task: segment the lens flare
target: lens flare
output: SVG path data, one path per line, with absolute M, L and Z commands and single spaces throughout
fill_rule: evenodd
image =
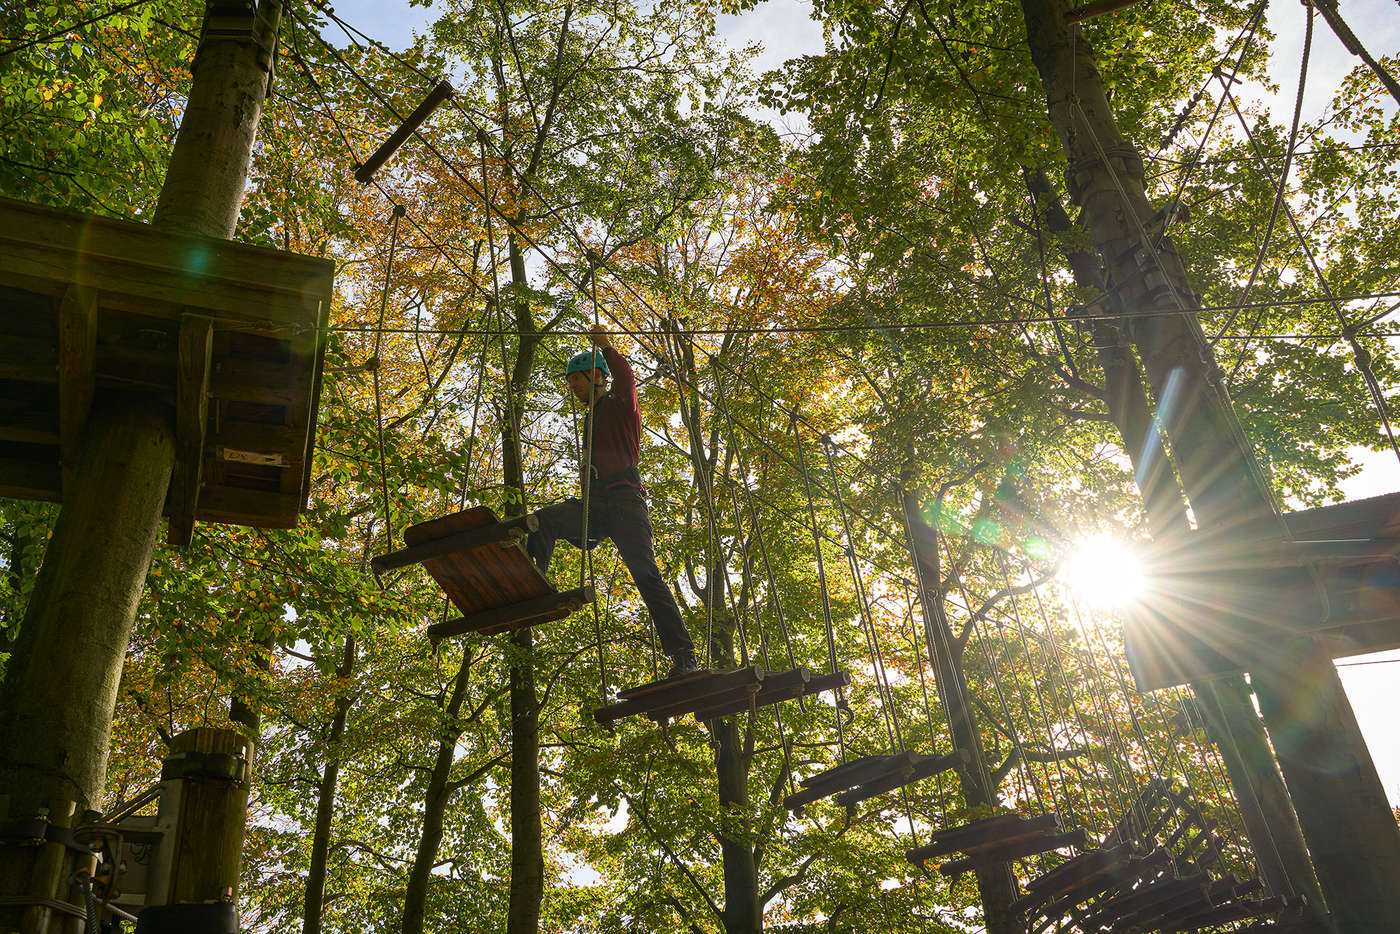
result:
M 1145 589 L 1145 577 L 1140 564 L 1131 547 L 1106 535 L 1099 535 L 1080 541 L 1066 561 L 1062 572 L 1064 580 L 1081 598 L 1091 605 L 1107 609 L 1121 607 L 1141 597 Z

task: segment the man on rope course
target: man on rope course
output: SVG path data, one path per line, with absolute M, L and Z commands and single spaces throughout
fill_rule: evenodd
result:
M 589 333 L 595 348 L 578 353 L 569 360 L 565 375 L 569 389 L 585 407 L 584 452 L 580 467 L 581 483 L 588 484 L 588 511 L 587 536 L 591 545 L 604 538 L 612 539 L 646 606 L 664 651 L 672 663 L 668 679 L 698 670 L 693 644 L 674 596 L 659 570 L 653 547 L 653 531 L 639 471 L 641 421 L 633 369 L 597 325 Z M 581 548 L 584 531 L 583 502 L 576 497 L 538 509 L 539 528 L 528 536 L 527 552 L 546 575 L 556 541 L 561 539 Z

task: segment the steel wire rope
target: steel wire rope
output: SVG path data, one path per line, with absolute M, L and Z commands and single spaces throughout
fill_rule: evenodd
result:
M 828 655 L 831 675 L 838 672 L 838 665 L 833 618 L 820 534 L 817 522 L 810 478 L 806 469 L 806 463 L 796 419 L 794 415 L 790 424 L 796 444 L 796 449 L 801 468 L 799 472 L 802 476 L 813 537 Z M 843 765 L 846 760 L 846 745 L 844 733 L 843 710 L 849 710 L 842 687 L 836 687 L 837 700 L 833 708 L 837 732 L 840 761 Z
M 733 419 L 729 411 L 722 380 L 716 379 L 716 398 L 718 405 L 718 412 L 729 429 L 729 446 L 734 451 L 739 468 L 739 485 L 743 490 L 750 525 L 756 538 L 763 563 L 772 607 L 782 635 L 790 669 L 794 670 L 798 667 L 778 588 L 769 553 L 764 528 L 753 502 L 753 495 L 748 482 L 748 465 L 744 455 L 743 447 L 735 442 Z M 806 713 L 806 698 L 800 695 L 797 699 L 800 709 Z M 734 485 L 731 477 L 731 493 Z M 760 625 L 760 635 L 764 631 Z
M 1341 338 L 1351 345 L 1356 364 L 1379 415 L 1392 449 L 1400 460 L 1400 446 L 1393 432 L 1383 392 L 1369 365 L 1370 353 L 1357 341 L 1356 332 L 1347 322 L 1340 303 L 1351 299 L 1338 299 L 1334 294 L 1295 215 L 1285 199 L 1283 209 L 1324 294 L 1323 298 L 1317 304 L 1330 304 L 1342 328 Z M 1223 91 L 1232 108 L 1255 155 L 1261 171 L 1268 171 L 1264 155 L 1228 87 Z M 1243 362 L 1248 341 L 1245 348 L 1241 348 L 1239 358 L 1231 373 L 1237 372 Z M 1263 305 L 1255 321 L 1262 319 L 1263 311 L 1269 306 Z
M 1172 688 L 1176 704 L 1177 714 L 1182 720 L 1182 734 L 1189 737 L 1193 747 L 1198 770 L 1204 771 L 1210 784 L 1213 798 L 1220 801 L 1226 800 L 1227 796 L 1222 789 L 1219 779 L 1223 778 L 1226 787 L 1232 787 L 1223 762 L 1223 755 L 1210 740 L 1209 733 L 1206 731 L 1206 743 L 1202 743 L 1191 708 L 1199 705 L 1192 688 L 1192 698 L 1188 700 L 1179 685 Z M 1235 799 L 1237 809 L 1242 810 L 1238 797 L 1232 791 L 1229 796 Z M 1205 724 L 1203 720 L 1200 729 L 1205 731 Z M 1150 692 L 1152 697 L 1156 699 L 1156 692 Z
M 923 617 L 925 642 L 928 648 L 930 666 L 934 668 L 934 684 L 945 713 L 945 721 L 948 725 L 950 743 L 954 751 L 965 756 L 964 765 L 974 767 L 984 789 L 991 786 L 984 758 L 971 749 L 960 749 L 952 722 L 950 695 L 952 688 L 945 686 L 939 674 L 936 653 L 944 654 L 954 666 L 958 662 L 950 640 L 952 635 L 940 621 L 940 614 L 932 613 L 931 606 L 933 600 L 942 601 L 945 594 L 944 583 L 936 578 L 932 583 L 927 581 L 918 543 L 914 534 L 913 520 L 908 509 L 908 493 L 902 482 L 897 486 L 908 548 Z M 939 538 L 936 531 L 931 545 L 935 549 L 939 548 Z M 932 560 L 936 567 L 940 562 L 936 553 Z M 959 703 L 958 707 L 970 716 L 970 712 Z M 939 788 L 941 797 L 943 793 L 940 775 Z M 979 744 L 981 738 L 973 737 Z
M 1065 775 L 1063 762 L 1060 756 L 1059 742 L 1050 721 L 1039 679 L 1036 674 L 1033 658 L 1026 632 L 1026 627 L 1020 611 L 1020 600 L 1023 595 L 1015 592 L 1012 588 L 1006 556 L 999 553 L 999 561 L 1004 581 L 1011 601 L 1012 617 L 1026 661 L 1028 671 L 1036 699 L 1036 706 L 1040 711 L 1051 753 L 1052 761 L 1062 789 L 1069 822 L 1077 823 L 1070 785 Z M 1034 580 L 1027 567 L 1027 581 Z M 1042 662 L 1044 659 L 1044 649 L 1041 645 Z M 1056 718 L 1061 718 L 1057 705 Z M 1027 712 L 1028 719 L 1035 719 Z M 1046 671 L 1048 677 L 1049 671 L 1047 662 Z
M 1188 313 L 1188 332 L 1204 356 L 1209 354 L 1209 348 L 1199 323 L 1199 307 L 1194 316 L 1174 284 L 1157 247 L 1151 240 L 1123 185 L 1119 172 L 1113 164 L 1087 115 L 1080 104 L 1077 95 L 1070 94 L 1071 112 L 1077 113 L 1085 128 L 1097 154 L 1119 196 L 1123 215 L 1130 218 L 1138 238 L 1161 276 L 1172 302 L 1178 310 Z M 1254 450 L 1221 386 L 1208 378 L 1201 381 L 1203 390 L 1214 398 L 1228 430 L 1247 471 L 1276 521 L 1281 524 L 1280 511 L 1272 488 L 1255 455 Z
M 1035 777 L 1032 764 L 1015 723 L 1015 718 L 1006 699 L 993 645 L 982 624 L 987 618 L 970 613 L 969 623 L 988 665 L 992 684 L 1006 722 L 1005 732 L 1012 744 L 1012 750 L 1017 760 L 1014 769 L 1022 775 L 1024 794 L 1024 782 L 1028 779 L 1035 796 L 1037 806 L 1045 812 L 1045 794 Z M 964 581 L 959 577 L 956 587 L 963 590 L 964 603 L 970 608 L 972 602 Z M 989 787 L 988 791 L 999 803 L 1000 797 L 998 788 Z M 999 731 L 994 717 L 989 715 L 994 731 Z M 1049 810 L 1053 810 L 1053 793 Z M 1024 694 L 1020 695 L 1024 708 Z M 962 656 L 966 659 L 966 647 Z M 992 713 L 984 709 L 985 714 Z
M 1124 774 L 1124 767 L 1131 767 L 1131 756 L 1118 719 L 1114 714 L 1108 695 L 1106 680 L 1103 676 L 1079 612 L 1078 604 L 1071 596 L 1068 607 L 1067 622 L 1072 622 L 1083 641 L 1083 648 L 1076 648 L 1073 653 L 1082 673 L 1087 662 L 1088 670 L 1087 683 L 1091 699 L 1097 708 L 1103 732 L 1110 737 L 1111 745 L 1117 747 L 1117 759 L 1109 759 L 1109 772 L 1123 797 L 1129 804 L 1124 809 L 1124 814 L 1136 811 L 1144 828 L 1150 826 L 1142 803 L 1141 788 Z M 1178 871 L 1174 853 L 1172 859 L 1173 873 Z
M 911 650 L 917 659 L 919 679 L 929 733 L 929 747 L 936 755 L 938 748 L 934 732 L 934 717 L 924 669 L 925 658 L 918 637 L 918 628 L 915 624 L 914 615 L 915 598 L 910 595 L 910 580 L 900 578 L 905 598 Z M 942 779 L 943 769 L 935 774 L 937 780 L 939 817 L 942 824 L 947 824 L 947 806 Z M 949 749 L 953 748 L 950 741 Z
M 1090 731 L 1088 723 L 1069 678 L 1060 647 L 1039 589 L 1032 590 L 1041 624 L 1045 634 L 1043 644 L 1049 646 L 1054 667 L 1047 666 L 1047 673 L 1058 673 L 1063 693 L 1067 697 L 1074 716 L 1074 725 L 1081 743 L 1085 746 L 1090 766 L 1089 774 L 1092 784 L 1097 785 L 1102 809 L 1110 827 L 1113 825 L 1113 805 L 1111 801 L 1118 789 L 1104 778 L 1104 771 L 1112 772 L 1110 767 L 1100 765 L 1094 754 L 1095 747 L 1099 746 L 1101 756 L 1111 755 L 1111 751 L 1095 742 L 1095 734 Z M 1085 794 L 1087 816 L 1092 816 L 1092 799 L 1087 788 Z M 1118 803 L 1125 815 L 1133 809 L 1131 804 L 1125 805 L 1120 797 Z M 1057 703 L 1057 711 L 1062 710 Z
M 1172 197 L 1167 202 L 1167 214 L 1164 218 L 1157 242 L 1160 247 L 1171 225 L 1179 214 L 1180 200 L 1191 177 L 1199 165 L 1200 157 L 1226 103 L 1222 97 L 1216 104 L 1210 120 L 1197 146 L 1195 155 L 1185 163 L 1181 178 Z M 1268 0 L 1260 0 L 1251 18 L 1247 21 L 1239 56 L 1233 60 L 1231 73 L 1226 81 L 1233 83 L 1244 62 L 1268 4 Z M 1184 123 L 1189 110 L 1182 115 L 1173 131 L 1158 149 L 1158 155 L 1165 150 Z M 1220 70 L 1218 64 L 1197 95 L 1203 94 Z M 1228 57 L 1241 37 L 1237 36 L 1225 53 Z
M 374 346 L 373 357 L 376 364 L 371 373 L 374 393 L 379 473 L 383 501 L 387 548 L 393 550 L 393 533 L 392 510 L 388 492 L 386 459 L 384 441 L 383 411 L 382 394 L 379 374 L 382 364 L 379 358 L 383 336 L 382 329 L 386 313 L 388 297 L 392 282 L 393 265 L 398 239 L 399 222 L 404 212 L 397 204 L 392 212 L 392 222 L 389 246 Z
M 1237 303 L 1245 302 L 1254 286 L 1268 252 L 1281 205 L 1285 199 L 1288 179 L 1296 148 L 1311 50 L 1314 17 L 1312 7 L 1304 5 L 1306 24 L 1298 84 L 1288 140 L 1285 150 L 1284 163 L 1276 185 L 1269 216 L 1253 265 Z M 1232 326 L 1238 314 L 1233 311 L 1221 328 L 1221 333 Z M 1227 97 L 1221 95 L 1220 108 L 1224 105 Z M 1244 354 L 1246 348 L 1242 347 L 1239 353 Z M 1230 85 L 1222 79 L 1227 89 Z M 1262 317 L 1262 311 L 1256 322 Z
M 1224 728 L 1224 734 L 1237 761 L 1244 763 L 1249 762 L 1241 753 L 1237 739 L 1222 706 L 1217 697 L 1215 705 L 1215 716 Z M 1272 854 L 1278 865 L 1282 866 L 1284 863 L 1279 844 L 1267 819 L 1261 822 L 1265 831 Z M 1242 771 L 1251 793 L 1256 801 L 1263 802 L 1264 798 L 1261 794 L 1255 778 L 1250 769 L 1246 767 Z M 1294 895 L 1298 894 L 1290 873 L 1285 872 L 1284 876 L 1289 890 L 1287 894 Z
M 824 435 L 819 439 L 825 453 L 835 495 L 834 503 L 846 538 L 842 549 L 847 560 L 855 591 L 857 607 L 866 641 L 882 714 L 884 719 L 892 755 L 904 752 L 905 748 L 893 696 L 868 601 L 855 549 L 855 544 L 846 515 L 844 499 L 840 492 L 840 477 L 836 470 L 829 437 Z

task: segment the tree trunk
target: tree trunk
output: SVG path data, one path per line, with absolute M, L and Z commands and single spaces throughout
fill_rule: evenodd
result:
M 249 161 L 269 81 L 270 53 L 276 44 L 282 4 L 279 0 L 261 0 L 252 42 L 229 39 L 204 38 L 195 60 L 193 82 L 153 219 L 153 226 L 169 231 L 228 239 L 233 237 L 246 186 Z
M 424 928 L 427 891 L 444 833 L 444 820 L 447 807 L 455 790 L 449 781 L 457 745 L 463 731 L 463 725 L 459 718 L 461 708 L 467 696 L 470 679 L 471 654 L 464 649 L 459 669 L 454 679 L 453 687 L 443 712 L 437 752 L 424 796 L 423 828 L 406 885 L 402 929 L 402 934 L 421 934 Z
M 0 694 L 0 795 L 8 796 L 8 820 L 31 819 L 47 808 L 56 818 L 74 803 L 77 816 L 94 806 L 103 788 L 111 728 L 124 656 L 156 538 L 174 461 L 173 423 L 168 412 L 149 401 L 98 397 L 85 428 L 73 488 L 61 510 L 21 626 Z M 27 892 L 33 849 L 4 848 L 0 850 L 0 896 L 27 894 L 54 898 L 55 892 Z M 0 929 L 9 929 L 7 917 L 0 913 Z
M 1050 117 L 1067 155 L 1070 193 L 1083 207 L 1084 217 L 1118 299 L 1118 309 L 1139 313 L 1128 324 L 1155 396 L 1185 490 L 1201 527 L 1240 538 L 1282 536 L 1282 530 L 1195 317 L 1178 313 L 1199 308 L 1175 249 L 1165 239 L 1154 247 L 1143 231 L 1153 213 L 1144 192 L 1142 159 L 1119 133 L 1089 46 L 1080 29 L 1065 24 L 1066 5 L 1055 0 L 1022 0 L 1031 52 L 1046 89 Z M 1325 895 L 1342 934 L 1400 929 L 1400 835 L 1332 662 L 1313 640 L 1301 640 L 1276 665 L 1254 671 L 1252 680 Z M 1319 768 L 1318 754 L 1325 753 L 1327 768 Z
M 174 462 L 173 415 L 158 399 L 120 395 L 98 400 L 88 418 L 72 489 L 65 488 L 65 500 L 24 620 L 0 700 L 0 797 L 9 796 L 9 818 L 29 818 L 45 807 L 58 819 L 76 803 L 79 817 L 101 794 L 116 696 L 126 648 L 153 549 Z M 251 44 L 216 38 L 204 42 L 196 58 L 196 76 L 155 219 L 158 228 L 225 238 L 233 231 L 267 78 Z M 8 848 L 0 858 L 0 895 L 28 893 L 30 852 Z M 280 4 L 270 0 L 262 5 L 268 18 L 257 31 L 265 47 L 274 42 Z M 233 103 L 211 104 L 229 88 L 241 89 Z M 233 179 L 238 181 L 206 185 L 205 178 Z
M 511 634 L 508 653 L 511 748 L 510 822 L 512 843 L 510 892 L 506 934 L 534 934 L 538 931 L 544 884 L 539 764 L 539 706 L 536 689 L 531 629 L 525 628 Z M 507 504 L 507 515 L 524 514 L 524 477 L 520 414 L 531 382 L 538 339 L 529 301 L 522 298 L 513 303 L 519 342 L 511 376 L 511 383 L 502 433 L 504 485 L 521 493 L 520 501 Z M 513 231 L 507 238 L 512 281 L 521 287 L 528 286 L 528 272 Z
M 954 750 L 965 755 L 965 761 L 956 770 L 965 800 L 970 808 L 996 808 L 999 802 L 974 718 L 966 681 L 956 649 L 952 630 L 944 609 L 941 588 L 941 571 L 936 531 L 923 520 L 913 493 L 906 491 L 903 504 L 910 535 L 910 548 L 917 567 L 928 642 L 936 683 L 940 684 Z M 975 874 L 984 911 L 987 934 L 1024 934 L 1023 917 L 1011 907 L 1020 892 L 1008 863 L 993 867 L 976 869 Z
M 751 839 L 751 805 L 748 792 L 750 758 L 746 753 L 737 718 L 727 717 L 711 722 L 710 727 L 715 749 L 720 829 L 718 836 L 721 849 L 724 885 L 722 921 L 726 934 L 759 934 L 762 929 L 763 907 L 759 901 L 758 867 Z
M 1275 892 L 1301 891 L 1318 907 L 1322 902 L 1315 874 L 1284 782 L 1242 676 L 1234 676 L 1190 685 L 1202 711 L 1208 735 L 1221 754 L 1264 882 Z M 1190 526 L 1180 486 L 1154 421 L 1152 410 L 1133 351 L 1116 324 L 1093 318 L 1089 322 L 1104 377 L 1106 402 L 1132 462 L 1152 537 L 1157 543 L 1183 539 Z M 1027 175 L 1027 185 L 1045 208 L 1047 230 L 1056 235 L 1069 233 L 1074 226 L 1043 172 Z M 1064 249 L 1078 285 L 1106 293 L 1106 286 L 1098 259 L 1082 249 Z
M 352 699 L 348 685 L 343 685 L 341 694 L 336 697 L 330 733 L 327 742 L 327 759 L 319 786 L 313 842 L 305 890 L 302 934 L 320 934 L 321 930 L 327 868 L 338 776 L 342 754 L 341 747 Z M 357 647 L 353 635 L 346 635 L 343 659 L 336 672 L 337 679 L 344 682 L 354 674 Z

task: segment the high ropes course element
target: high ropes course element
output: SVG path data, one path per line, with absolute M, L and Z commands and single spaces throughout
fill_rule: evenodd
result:
M 1133 691 L 1102 632 L 1078 622 L 1079 639 L 1061 644 L 1045 610 L 1040 581 L 1011 585 L 1010 552 L 985 546 L 1008 585 L 978 608 L 970 593 L 946 594 L 944 580 L 924 580 L 911 527 L 901 538 L 845 503 L 835 457 L 838 450 L 898 492 L 900 483 L 875 471 L 756 383 L 695 343 L 700 331 L 683 331 L 616 274 L 616 282 L 664 323 L 658 330 L 620 328 L 659 360 L 665 352 L 646 339 L 688 340 L 714 363 L 716 390 L 712 395 L 671 368 L 678 384 L 709 404 L 740 466 L 718 495 L 709 476 L 699 477 L 712 550 L 725 491 L 732 511 L 735 543 L 745 580 L 762 566 L 791 667 L 772 672 L 766 628 L 755 623 L 760 663 L 750 656 L 747 615 L 735 612 L 741 665 L 728 671 L 706 670 L 621 691 L 620 700 L 593 711 L 600 724 L 639 714 L 659 723 L 685 714 L 706 720 L 831 691 L 838 764 L 798 780 L 787 763 L 785 807 L 799 814 L 829 797 L 854 817 L 858 805 L 898 790 L 916 843 L 905 855 L 915 865 L 950 856 L 937 867 L 947 877 L 1033 859 L 1035 867 L 1014 905 L 1037 934 L 1051 929 L 1120 934 L 1190 931 L 1246 922 L 1239 932 L 1279 930 L 1305 906 L 1296 891 L 1271 891 L 1245 873 L 1239 815 L 1219 806 L 1210 818 L 1195 801 L 1201 794 L 1226 802 L 1216 776 L 1225 777 L 1218 751 L 1185 749 L 1177 741 L 1205 730 L 1191 718 L 1192 704 L 1175 687 L 1175 703 Z M 520 548 L 534 516 L 502 521 L 480 507 L 408 528 L 403 550 L 374 559 L 376 573 L 422 562 L 464 616 L 429 628 L 433 640 L 465 632 L 492 634 L 561 618 L 594 598 L 591 584 L 555 591 Z M 926 709 L 925 729 L 936 742 L 952 707 L 943 679 L 933 678 L 945 716 L 937 728 L 923 666 L 941 654 L 978 652 L 985 662 L 1000 710 L 973 700 L 1013 750 L 1001 766 L 989 771 L 982 750 L 958 748 L 926 754 L 908 749 L 874 614 L 870 574 L 918 592 L 906 615 Z M 800 520 L 751 489 L 741 434 L 800 478 L 807 500 L 806 533 L 812 536 L 831 671 L 818 675 L 797 663 L 776 589 L 760 506 L 768 508 L 770 521 Z M 857 754 L 856 716 L 841 693 L 852 681 L 839 664 L 824 548 L 844 554 L 887 740 L 882 751 Z M 608 261 L 573 232 L 591 268 L 582 282 L 492 204 L 483 169 L 480 189 L 422 136 L 418 136 L 484 204 L 489 233 L 493 213 L 591 303 L 596 327 L 600 312 L 595 289 Z M 972 773 L 1000 802 L 1006 777 L 1016 778 L 1016 809 L 951 825 L 941 775 Z M 726 401 L 723 378 L 739 379 L 757 397 L 788 416 L 787 434 L 734 417 Z M 1388 435 L 1388 411 L 1375 389 L 1359 327 L 1345 318 L 1304 240 L 1304 249 L 1355 355 Z M 911 555 L 910 571 L 892 570 L 879 556 L 858 557 L 851 520 L 868 533 L 888 538 Z M 1016 690 L 1017 714 L 1002 689 L 1012 673 L 998 671 L 999 647 L 1017 647 L 1035 696 Z M 802 429 L 819 434 L 831 479 L 824 485 L 807 462 Z M 938 777 L 938 815 L 915 814 L 911 786 Z M 964 630 L 954 641 L 928 604 L 938 599 L 961 611 Z M 840 535 L 817 525 L 815 496 L 824 496 L 840 519 Z M 1165 753 L 1147 736 L 1147 722 L 1179 722 Z M 1304 239 L 1283 195 L 1287 162 L 1274 205 Z M 1021 619 L 1022 598 L 1033 599 L 1042 619 L 1038 628 Z M 414 113 L 418 121 L 451 94 L 441 87 Z M 1044 733 L 1046 746 L 1032 748 L 1016 721 Z M 1086 757 L 1077 787 L 1066 780 L 1067 762 Z M 1287 302 L 1247 302 L 1248 286 L 1232 310 L 1273 307 Z M 707 627 L 714 621 L 716 588 L 707 583 Z M 1105 817 L 1115 818 L 1096 845 L 1089 834 Z M 989 612 L 998 599 L 1010 597 L 1010 609 L 994 620 Z M 784 758 L 793 748 L 776 713 Z M 1066 735 L 1090 744 L 1077 749 L 1061 745 Z M 1176 215 L 1169 210 L 1159 221 L 1162 236 Z M 939 826 L 921 846 L 916 835 L 933 824 Z M 407 123 L 394 136 L 400 143 L 415 132 Z M 1249 24 L 1245 47 L 1258 23 L 1262 4 Z M 482 150 L 495 139 L 477 127 Z M 504 325 L 498 330 L 447 333 L 513 334 Z M 1071 682 L 1088 686 L 1082 695 L 1070 689 Z M 1258 316 L 1245 340 L 1257 338 Z M 939 532 L 934 547 L 951 547 Z M 1132 728 L 1121 727 L 1125 709 Z

